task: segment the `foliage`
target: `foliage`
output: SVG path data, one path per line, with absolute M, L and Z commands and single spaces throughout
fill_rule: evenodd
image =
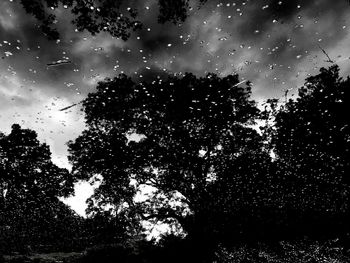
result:
M 59 201 L 58 197 L 63 196 L 67 196 L 73 192 L 73 184 L 75 180 L 67 170 L 58 167 L 52 163 L 50 156 L 51 155 L 48 145 L 38 142 L 37 135 L 33 130 L 23 129 L 18 125 L 14 124 L 9 135 L 1 135 L 0 140 L 0 226 L 1 238 L 5 246 L 19 249 L 24 248 L 28 245 L 38 245 L 42 242 L 58 238 L 59 235 L 63 235 L 67 231 L 59 232 L 72 226 L 72 222 L 78 220 L 72 211 Z M 64 224 L 69 222 L 68 227 Z
M 227 262 L 250 263 L 260 262 L 273 263 L 292 263 L 296 262 L 300 263 L 309 262 L 335 262 L 344 263 L 349 261 L 349 252 L 341 245 L 337 239 L 333 240 L 327 240 L 322 242 L 308 239 L 298 239 L 291 241 L 282 241 L 274 243 L 260 243 L 250 246 L 246 244 L 242 244 L 232 247 L 228 247 L 219 246 L 216 253 L 216 262 L 229 263 Z
M 0 206 L 0 244 L 25 248 L 26 244 L 39 245 L 44 241 L 59 248 L 76 246 L 75 239 L 82 247 L 93 246 L 83 258 L 82 262 L 93 262 L 97 258 L 109 262 L 117 257 L 123 262 L 137 262 L 142 259 L 146 262 L 210 262 L 214 260 L 221 262 L 312 262 L 335 260 L 346 262 L 349 226 L 349 122 L 344 113 L 349 110 L 349 77 L 345 80 L 339 77 L 339 67 L 333 66 L 307 79 L 296 100 L 290 100 L 279 106 L 277 100 L 269 100 L 270 105 L 261 115 L 250 95 L 250 86 L 240 87 L 238 76 L 219 77 L 213 73 L 199 78 L 191 74 L 180 76 L 170 76 L 165 80 L 157 79 L 151 82 L 135 83 L 125 75 L 99 82 L 96 93 L 90 93 L 83 103 L 87 127 L 77 139 L 68 143 L 73 173 L 57 167 L 51 162 L 49 148 L 38 141 L 36 133 L 14 124 L 9 135 L 0 134 Z M 100 177 L 101 184 L 89 201 L 88 218 L 83 221 L 58 200 L 57 196 L 67 196 L 72 192 L 74 181 Z M 142 220 L 167 223 L 179 226 L 187 235 L 185 239 L 170 235 L 164 237 L 157 246 L 144 241 L 140 224 Z M 143 201 L 136 201 L 135 197 L 142 185 L 154 190 L 151 196 Z M 261 136 L 253 127 L 258 117 L 265 117 L 267 126 Z M 305 235 L 318 241 L 300 240 Z M 334 242 L 329 241 L 329 237 L 341 237 Z M 271 150 L 275 156 L 271 158 Z
M 250 97 L 250 87 L 239 87 L 238 76 L 228 76 L 222 79 L 212 73 L 199 79 L 190 73 L 182 77 L 170 77 L 165 81 L 158 80 L 151 83 L 135 83 L 124 75 L 99 83 L 96 93 L 91 93 L 83 103 L 86 116 L 87 129 L 75 141 L 69 143 L 70 158 L 75 176 L 84 179 L 89 179 L 97 174 L 103 177 L 102 184 L 95 193 L 92 204 L 100 208 L 111 204 L 117 213 L 130 210 L 128 218 L 134 217 L 146 220 L 156 219 L 166 222 L 178 222 L 188 234 L 203 244 L 204 240 L 214 240 L 212 236 L 222 232 L 229 222 L 226 217 L 244 208 L 253 217 L 254 211 L 248 208 L 257 207 L 267 199 L 261 200 L 254 194 L 258 192 L 264 195 L 267 184 L 259 167 L 261 161 L 270 159 L 264 149 L 261 137 L 251 126 L 259 112 Z M 136 188 L 132 181 L 139 185 L 149 185 L 156 189 L 155 198 L 138 204 L 134 203 Z M 172 202 L 175 197 L 178 201 Z
M 116 262 L 116 259 L 118 259 L 118 262 L 128 262 L 132 263 L 141 262 L 140 255 L 137 254 L 133 247 L 126 246 L 121 244 L 115 244 L 111 243 L 111 244 L 102 245 L 93 247 L 88 249 L 81 261 L 85 263 L 103 262 L 110 263 Z
M 144 241 L 140 241 L 128 244 L 124 243 L 117 243 L 100 245 L 89 248 L 84 253 L 61 253 L 39 254 L 25 256 L 21 255 L 11 256 L 5 256 L 3 262 L 25 262 L 42 263 L 65 262 L 69 263 L 110 262 L 142 262 L 146 263 L 177 262 L 208 262 L 229 263 L 233 262 L 242 263 L 254 263 L 258 262 L 271 263 L 284 263 L 325 262 L 335 262 L 342 263 L 349 262 L 350 256 L 349 251 L 340 243 L 338 239 L 321 241 L 311 240 L 306 238 L 289 241 L 282 241 L 273 243 L 263 242 L 252 245 L 242 243 L 227 247 L 220 245 L 216 248 L 214 260 L 210 261 L 206 261 L 194 253 L 192 246 L 188 241 L 174 237 L 169 236 L 160 244 L 154 244 Z
M 339 77 L 339 66 L 333 66 L 328 69 L 321 68 L 320 74 L 307 78 L 304 86 L 299 89 L 299 97 L 295 100 L 290 100 L 278 110 L 274 112 L 275 123 L 273 127 L 271 143 L 273 150 L 276 155 L 276 160 L 274 164 L 274 177 L 276 188 L 280 189 L 280 196 L 276 195 L 276 200 L 285 215 L 284 221 L 288 222 L 290 228 L 290 233 L 297 234 L 297 233 L 317 236 L 324 235 L 334 235 L 348 230 L 349 206 L 349 148 L 350 142 L 349 121 L 345 113 L 349 111 L 349 79 L 343 80 Z
M 275 155 L 274 161 L 270 166 L 270 172 L 273 179 L 274 193 L 274 199 L 279 212 L 273 220 L 284 227 L 278 228 L 281 238 L 307 235 L 316 238 L 342 235 L 349 230 L 348 222 L 349 218 L 349 157 L 349 122 L 345 115 L 349 108 L 349 77 L 345 80 L 339 77 L 339 67 L 335 65 L 328 69 L 322 68 L 320 74 L 307 78 L 304 86 L 299 89 L 299 97 L 295 100 L 291 99 L 282 104 L 275 100 L 269 100 L 264 112 L 264 117 L 267 124 L 263 129 L 265 140 L 269 142 L 268 147 Z
M 229 243 L 236 241 L 271 240 L 300 237 L 307 235 L 319 238 L 334 236 L 348 229 L 348 187 L 346 175 L 349 167 L 348 153 L 348 121 L 341 113 L 346 111 L 348 97 L 347 90 L 348 80 L 344 81 L 339 78 L 337 66 L 328 70 L 322 69 L 319 75 L 308 78 L 296 101 L 291 100 L 277 108 L 277 100 L 270 100 L 270 112 L 264 111 L 268 126 L 261 136 L 251 126 L 258 117 L 259 111 L 249 97 L 250 89 L 238 87 L 238 76 L 218 77 L 212 74 L 200 79 L 188 73 L 182 77 L 170 77 L 165 81 L 158 80 L 137 84 L 124 75 L 99 83 L 96 93 L 91 93 L 83 103 L 88 127 L 76 141 L 69 144 L 74 174 L 80 178 L 88 179 L 98 174 L 104 178 L 102 184 L 91 201 L 90 206 L 99 208 L 112 205 L 116 214 L 123 211 L 125 217 L 179 224 L 188 234 L 187 239 L 194 244 L 199 240 L 207 252 L 214 247 L 214 242 Z M 156 190 L 151 199 L 138 203 L 133 200 L 139 185 L 148 185 Z M 271 150 L 276 156 L 273 161 L 270 156 Z
M 113 244 L 123 242 L 132 238 L 144 238 L 137 229 L 140 226 L 137 224 L 131 225 L 130 221 L 119 215 L 118 217 L 112 215 L 107 211 L 98 211 L 92 216 L 85 219 L 80 235 L 83 240 L 80 241 L 86 246 L 97 246 L 101 244 Z
M 73 186 L 74 180 L 66 169 L 60 168 L 53 164 L 50 158 L 51 154 L 49 148 L 46 144 L 42 144 L 38 141 L 36 132 L 31 130 L 23 129 L 18 125 L 13 124 L 11 134 L 0 136 L 1 170 L 1 199 L 3 202 L 13 199 L 30 200 L 34 202 L 41 198 L 51 198 L 59 196 L 67 196 L 73 192 Z
M 340 161 L 345 170 L 348 167 L 350 162 L 348 158 L 350 141 L 349 134 L 349 122 L 344 113 L 349 110 L 349 79 L 343 81 L 339 76 L 339 66 L 333 66 L 328 69 L 321 69 L 321 74 L 307 78 L 305 86 L 299 89 L 299 97 L 296 101 L 290 100 L 276 116 L 276 127 L 277 131 L 275 140 L 276 152 L 281 158 L 285 159 L 292 158 L 298 160 L 304 159 L 309 154 L 315 161 L 319 161 L 325 155 L 329 157 L 329 160 L 322 160 L 332 163 Z M 315 167 L 308 162 L 305 162 L 311 168 Z
M 84 0 L 20 0 L 26 12 L 32 15 L 41 23 L 40 28 L 50 39 L 59 39 L 59 33 L 54 26 L 56 20 L 56 16 L 53 11 L 59 8 L 69 8 L 74 18 L 72 22 L 76 27 L 78 31 L 82 31 L 86 30 L 93 35 L 103 31 L 108 33 L 114 37 L 126 40 L 130 37 L 132 31 L 138 30 L 142 28 L 142 23 L 137 19 L 138 15 L 137 5 L 131 8 L 129 1 L 117 0 L 96 0 L 92 1 Z M 159 0 L 159 13 L 158 22 L 163 23 L 170 21 L 174 23 L 182 22 L 187 18 L 188 0 L 175 1 L 173 0 Z M 207 0 L 200 0 L 201 5 Z
M 159 13 L 158 20 L 160 23 L 171 22 L 175 24 L 177 24 L 185 21 L 187 17 L 187 11 L 189 8 L 189 1 L 187 0 L 160 0 L 158 1 L 159 7 Z M 200 5 L 204 4 L 208 0 L 199 0 Z

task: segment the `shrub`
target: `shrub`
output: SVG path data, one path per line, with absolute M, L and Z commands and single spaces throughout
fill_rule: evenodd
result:
M 136 256 L 132 249 L 124 246 L 120 244 L 108 244 L 104 245 L 99 245 L 88 249 L 85 254 L 81 259 L 81 263 L 90 263 L 101 262 L 108 263 L 121 262 L 119 263 L 127 262 L 129 263 L 136 262 Z

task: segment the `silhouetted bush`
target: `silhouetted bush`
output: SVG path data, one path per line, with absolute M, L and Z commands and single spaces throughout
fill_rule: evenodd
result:
M 111 263 L 118 262 L 122 263 L 126 262 L 130 263 L 137 262 L 137 256 L 133 250 L 129 247 L 124 246 L 120 244 L 107 244 L 103 245 L 95 246 L 86 250 L 85 255 L 80 259 L 82 263 L 94 263 L 98 262 Z
M 21 256 L 16 256 L 11 258 L 6 262 L 8 263 L 30 263 L 31 261 L 31 260 L 28 256 L 20 255 Z

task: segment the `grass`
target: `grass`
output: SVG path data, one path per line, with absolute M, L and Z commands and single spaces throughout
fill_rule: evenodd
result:
M 29 262 L 32 263 L 73 263 L 78 262 L 81 257 L 82 257 L 83 253 L 75 252 L 65 253 L 58 252 L 54 253 L 36 254 L 36 253 L 28 255 L 10 255 L 12 256 L 5 255 L 3 256 L 4 260 L 4 262 L 15 263 Z
M 350 263 L 350 251 L 349 247 L 345 247 L 338 239 L 321 242 L 307 239 L 302 240 L 288 241 L 283 241 L 269 244 L 261 243 L 250 246 L 244 244 L 231 247 L 227 247 L 219 246 L 216 251 L 214 263 L 306 263 Z M 108 259 L 108 262 L 114 262 L 114 260 L 120 260 L 119 263 L 124 263 L 129 262 L 128 257 L 124 257 L 122 251 L 112 246 L 106 246 L 99 249 L 89 250 L 82 252 L 60 253 L 51 253 L 20 255 L 3 256 L 3 262 L 0 257 L 0 263 L 84 263 L 89 262 L 104 263 L 101 259 Z M 187 262 L 188 258 L 185 254 L 184 257 L 180 262 Z M 136 261 L 131 262 L 139 262 L 140 259 L 144 259 L 141 253 Z M 145 260 L 141 262 L 153 263 L 145 259 Z M 156 262 L 165 262 L 158 259 Z M 181 253 L 181 250 L 175 253 Z

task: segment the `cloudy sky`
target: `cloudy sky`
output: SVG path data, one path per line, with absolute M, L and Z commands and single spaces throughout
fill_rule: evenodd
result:
M 60 41 L 49 41 L 41 32 L 35 19 L 25 13 L 18 0 L 0 0 L 0 131 L 7 133 L 13 123 L 18 123 L 23 127 L 36 130 L 41 141 L 50 145 L 54 160 L 59 166 L 68 167 L 66 142 L 77 137 L 84 128 L 84 117 L 78 106 L 65 111 L 60 109 L 82 100 L 89 92 L 93 92 L 98 81 L 123 73 L 132 76 L 136 81 L 151 78 L 159 75 L 189 72 L 202 76 L 209 72 L 214 72 L 223 76 L 237 72 L 242 80 L 250 80 L 253 84 L 253 98 L 260 102 L 273 97 L 281 98 L 287 89 L 293 94 L 308 75 L 317 73 L 321 66 L 331 66 L 322 49 L 339 65 L 344 76 L 350 75 L 350 4 L 348 0 L 251 0 L 223 1 L 209 0 L 207 4 L 199 10 L 193 1 L 186 23 L 177 26 L 170 24 L 161 25 L 157 23 L 158 6 L 156 0 L 137 1 L 139 14 L 144 26 L 141 31 L 134 32 L 131 38 L 126 42 L 104 34 L 93 36 L 86 32 L 78 33 L 70 23 L 71 17 L 68 9 L 61 8 L 56 11 L 57 21 L 56 25 L 61 35 Z M 84 209 L 81 201 L 91 194 L 92 189 L 82 184 L 77 188 L 78 196 L 69 200 L 70 204 L 81 214 Z M 69 60 L 73 63 L 54 66 L 46 65 L 59 60 Z

